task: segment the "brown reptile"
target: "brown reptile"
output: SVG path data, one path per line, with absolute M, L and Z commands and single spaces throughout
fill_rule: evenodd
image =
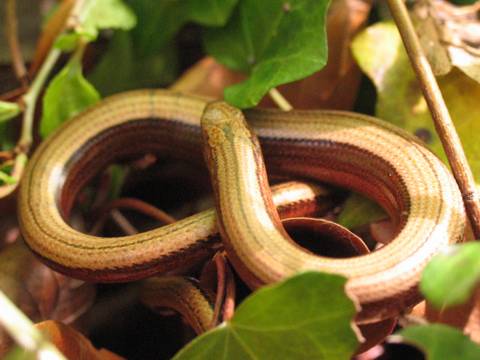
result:
M 299 111 L 251 110 L 244 113 L 259 140 L 270 173 L 329 183 L 359 192 L 373 199 L 383 207 L 397 226 L 397 233 L 392 242 L 378 251 L 354 258 L 338 259 L 316 256 L 295 245 L 281 227 L 270 196 L 260 148 L 256 138 L 247 127 L 240 112 L 222 103 L 215 103 L 208 107 L 203 117 L 207 153 L 217 199 L 217 211 L 227 251 L 237 272 L 252 287 L 272 282 L 306 269 L 342 274 L 348 277 L 347 290 L 358 299 L 363 308 L 357 320 L 370 322 L 393 316 L 419 299 L 417 287 L 421 271 L 433 255 L 462 238 L 465 222 L 464 208 L 457 186 L 447 168 L 422 144 L 404 131 L 372 117 L 347 112 L 327 111 Z M 113 96 L 70 121 L 41 145 L 30 162 L 21 185 L 19 200 L 19 214 L 22 232 L 29 246 L 54 268 L 72 276 L 99 281 L 121 281 L 137 279 L 175 267 L 203 256 L 213 241 L 215 218 L 213 211 L 195 215 L 170 225 L 132 236 L 108 238 L 90 236 L 72 229 L 65 221 L 79 190 L 102 168 L 115 159 L 150 152 L 200 162 L 202 145 L 200 120 L 207 104 L 205 99 L 162 90 L 141 90 Z

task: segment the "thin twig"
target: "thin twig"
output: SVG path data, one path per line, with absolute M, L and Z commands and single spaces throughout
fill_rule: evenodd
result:
M 20 103 L 23 108 L 23 115 L 22 128 L 20 138 L 13 152 L 15 156 L 14 174 L 11 176 L 18 180 L 15 184 L 7 184 L 0 187 L 0 198 L 4 198 L 13 192 L 16 188 L 22 176 L 27 160 L 27 155 L 31 146 L 33 138 L 33 126 L 35 110 L 35 106 L 39 95 L 49 75 L 61 53 L 59 49 L 52 49 L 37 75 L 28 90 L 22 98 Z
M 60 49 L 52 48 L 27 92 L 23 97 L 23 103 L 25 108 L 20 139 L 19 138 L 18 146 L 23 152 L 27 153 L 31 145 L 33 137 L 33 127 L 35 108 L 38 97 L 46 82 L 54 66 L 61 54 Z
M 214 312 L 212 317 L 212 321 L 210 327 L 212 328 L 217 325 L 225 294 L 226 276 L 226 259 L 221 253 L 217 253 L 214 257 L 214 261 L 216 266 L 217 274 L 217 281 L 216 296 L 214 308 Z
M 289 111 L 293 109 L 292 105 L 288 102 L 288 101 L 276 88 L 272 88 L 269 92 L 269 95 L 274 102 L 281 110 L 285 111 Z
M 177 220 L 162 210 L 146 202 L 139 199 L 133 198 L 120 198 L 112 201 L 107 207 L 108 210 L 111 210 L 115 208 L 120 209 L 131 209 L 150 217 L 164 224 L 172 224 Z
M 59 352 L 55 346 L 45 339 L 43 335 L 25 315 L 6 297 L 4 293 L 0 291 L 0 324 L 2 325 L 21 347 L 28 351 L 36 353 L 38 359 L 66 360 L 64 356 Z
M 8 44 L 9 44 L 10 52 L 12 60 L 12 65 L 15 73 L 23 88 L 28 88 L 28 76 L 23 57 L 19 43 L 18 35 L 18 31 L 16 11 L 16 0 L 6 0 L 5 5 L 5 32 Z
M 20 97 L 25 94 L 26 90 L 25 88 L 21 87 L 11 90 L 8 91 L 2 94 L 0 94 L 0 100 L 3 101 L 15 101 Z
M 49 51 L 46 58 L 42 64 L 41 67 L 27 92 L 22 98 L 24 107 L 25 108 L 21 135 L 17 147 L 22 152 L 27 153 L 31 145 L 33 136 L 33 123 L 35 111 L 35 107 L 39 96 L 53 68 L 61 54 L 61 51 L 53 46 Z M 83 0 L 77 0 L 75 7 L 71 11 L 67 20 L 67 23 L 74 23 L 78 18 L 82 16 L 82 12 L 86 12 Z M 82 49 L 77 49 L 73 56 L 84 50 Z M 84 46 L 84 44 L 80 43 L 80 47 Z
M 424 325 L 428 325 L 429 323 L 427 320 L 422 317 L 417 316 L 409 314 L 405 314 L 399 317 L 399 325 L 404 328 L 409 326 Z
M 27 155 L 31 146 L 33 138 L 33 126 L 35 110 L 35 106 L 39 95 L 49 75 L 61 53 L 59 49 L 52 49 L 37 75 L 28 90 L 22 98 L 21 104 L 24 111 L 23 115 L 22 128 L 20 138 L 13 152 L 15 153 L 15 161 L 13 177 L 18 180 L 15 184 L 7 184 L 0 187 L 0 198 L 4 198 L 13 192 L 16 188 L 22 176 L 27 160 Z
M 235 310 L 235 303 L 236 291 L 235 280 L 232 271 L 227 261 L 226 264 L 226 291 L 224 300 L 223 311 L 223 321 L 229 321 L 233 317 Z
M 133 198 L 120 198 L 111 201 L 107 206 L 103 207 L 97 220 L 90 232 L 91 235 L 97 235 L 103 227 L 109 215 L 113 210 L 118 209 L 122 209 L 133 210 L 143 214 L 152 218 L 164 224 L 169 224 L 173 223 L 177 220 L 162 210 L 154 206 L 139 199 Z
M 125 234 L 130 235 L 134 235 L 138 233 L 138 231 L 130 222 L 119 211 L 115 209 L 111 211 L 110 215 L 111 217 L 124 232 Z
M 421 88 L 430 110 L 435 126 L 437 132 L 441 140 L 455 178 L 462 194 L 467 213 L 475 238 L 480 240 L 480 206 L 474 179 L 472 172 L 470 168 L 461 143 L 453 123 L 430 65 L 422 49 L 417 35 L 404 3 L 402 0 L 388 0 L 389 7 L 401 35 L 413 68 L 415 71 Z

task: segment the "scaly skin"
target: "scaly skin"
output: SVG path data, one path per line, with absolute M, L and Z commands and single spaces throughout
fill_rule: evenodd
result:
M 445 166 L 428 150 L 404 131 L 371 117 L 345 112 L 252 110 L 245 113 L 260 142 L 269 173 L 327 182 L 360 192 L 381 204 L 397 225 L 398 232 L 394 240 L 382 249 L 367 255 L 345 259 L 333 259 L 313 255 L 292 244 L 278 222 L 278 217 L 269 194 L 261 153 L 255 138 L 245 126 L 239 112 L 216 102 L 204 115 L 209 161 L 217 195 L 217 207 L 228 253 L 237 271 L 253 287 L 279 280 L 301 270 L 312 269 L 342 274 L 348 277 L 347 290 L 359 299 L 362 308 L 358 321 L 374 321 L 393 316 L 419 299 L 417 287 L 421 272 L 430 258 L 449 244 L 461 240 L 465 223 L 463 204 L 455 182 Z M 26 170 L 19 194 L 19 217 L 23 234 L 30 247 L 54 268 L 73 276 L 94 280 L 119 281 L 138 279 L 205 256 L 214 242 L 215 220 L 214 212 L 201 213 L 162 228 L 132 236 L 113 238 L 99 238 L 74 231 L 65 222 L 76 194 L 94 174 L 114 159 L 149 152 L 159 152 L 169 156 L 201 162 L 201 142 L 200 119 L 207 103 L 204 99 L 178 94 L 163 90 L 146 90 L 121 94 L 105 100 L 68 123 L 41 145 Z

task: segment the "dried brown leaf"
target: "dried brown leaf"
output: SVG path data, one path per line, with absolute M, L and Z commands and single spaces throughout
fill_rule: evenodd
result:
M 86 337 L 74 329 L 60 322 L 49 320 L 36 324 L 36 327 L 42 331 L 49 339 L 68 359 L 85 360 L 120 360 L 124 358 L 105 349 L 96 349 Z

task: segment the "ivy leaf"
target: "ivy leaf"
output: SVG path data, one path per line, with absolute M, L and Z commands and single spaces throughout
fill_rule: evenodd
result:
M 237 4 L 238 0 L 206 0 L 202 1 L 194 0 L 188 0 L 188 6 L 191 20 L 199 24 L 207 26 L 221 26 L 225 25 L 235 5 Z
M 40 133 L 42 137 L 46 137 L 62 123 L 83 110 L 99 101 L 100 97 L 95 88 L 83 77 L 80 58 L 82 56 L 73 56 L 67 64 L 54 78 L 50 83 L 43 98 L 43 112 L 40 127 Z
M 342 225 L 350 229 L 387 217 L 386 213 L 381 207 L 371 200 L 357 193 L 351 194 L 345 202 L 345 203 L 342 211 L 338 217 L 337 222 Z
M 89 78 L 102 95 L 107 95 L 118 92 L 143 87 L 159 87 L 170 83 L 176 78 L 178 65 L 177 52 L 172 41 L 174 36 L 185 23 L 192 21 L 207 26 L 220 26 L 225 24 L 238 0 L 210 0 L 202 2 L 195 0 L 176 0 L 156 2 L 151 0 L 131 0 L 127 2 L 135 14 L 137 21 L 137 26 L 129 31 L 117 31 L 110 41 L 108 49 L 96 67 L 90 74 Z
M 129 30 L 135 27 L 137 20 L 135 15 L 129 7 L 121 0 L 85 0 L 78 25 L 72 31 L 60 34 L 54 43 L 54 47 L 66 52 L 70 52 L 77 48 L 80 40 L 88 42 L 96 40 L 98 36 L 99 31 L 105 29 L 116 29 Z
M 425 296 L 437 309 L 441 309 L 462 304 L 468 301 L 480 279 L 480 243 L 474 242 L 463 244 L 450 246 L 447 252 L 435 256 L 423 271 L 420 286 L 421 291 Z
M 106 29 L 119 29 L 128 30 L 132 28 L 136 25 L 136 19 L 135 15 L 129 7 L 121 0 L 86 0 L 86 9 L 79 29 L 77 29 L 78 33 L 87 36 L 90 40 L 94 40 L 98 35 L 99 30 Z
M 413 345 L 419 348 L 425 353 L 428 360 L 437 360 L 452 359 L 473 360 L 480 359 L 480 347 L 469 339 L 469 338 L 457 329 L 441 324 L 430 324 L 432 325 L 414 326 L 408 327 L 404 329 L 397 335 L 392 336 L 392 339 L 399 340 Z
M 117 31 L 111 39 L 107 50 L 97 65 L 89 75 L 88 78 L 99 92 L 104 96 L 123 91 L 145 87 L 157 87 L 164 86 L 175 79 L 177 67 L 177 55 L 173 46 L 165 46 L 161 52 L 147 56 L 143 56 L 137 52 L 135 47 L 136 41 L 135 35 L 131 32 Z
M 260 289 L 244 301 L 238 308 L 232 320 L 196 338 L 175 356 L 174 360 L 199 359 L 307 359 L 350 359 L 358 345 L 352 323 L 355 312 L 354 302 L 346 296 L 344 289 L 346 280 L 343 276 L 316 272 L 307 272 L 286 280 L 281 283 Z
M 74 32 L 70 32 L 68 33 L 63 33 L 59 35 L 55 41 L 54 46 L 54 47 L 59 49 L 65 52 L 71 52 L 77 47 L 80 36 L 78 33 Z
M 243 108 L 255 106 L 268 91 L 276 86 L 304 78 L 319 70 L 327 63 L 327 42 L 325 26 L 327 9 L 329 4 L 329 0 L 292 0 L 287 2 L 281 0 L 258 1 L 254 0 L 242 0 L 227 25 L 220 31 L 208 30 L 205 35 L 205 46 L 208 53 L 213 56 L 221 63 L 232 69 L 244 72 L 250 75 L 248 79 L 225 90 L 225 100 L 238 107 Z
M 225 24 L 238 0 L 210 0 L 206 1 L 190 0 L 179 0 L 161 1 L 161 2 L 149 0 L 130 0 L 129 3 L 133 10 L 137 14 L 138 22 L 138 26 L 132 32 L 135 41 L 136 49 L 141 55 L 146 56 L 156 53 L 169 44 L 177 32 L 188 22 L 192 21 L 205 26 L 221 26 Z
M 0 122 L 3 122 L 8 120 L 14 117 L 20 113 L 20 109 L 18 105 L 19 104 L 9 102 L 1 101 L 0 102 Z

